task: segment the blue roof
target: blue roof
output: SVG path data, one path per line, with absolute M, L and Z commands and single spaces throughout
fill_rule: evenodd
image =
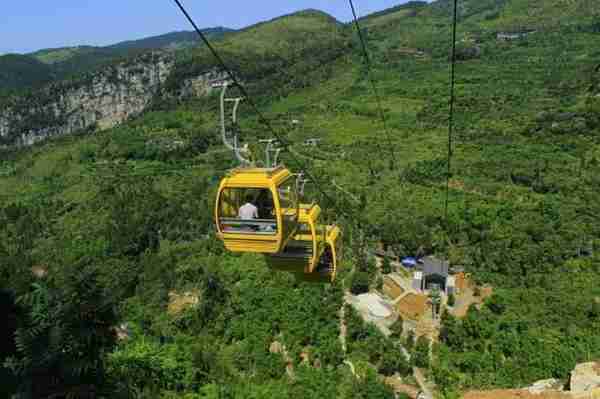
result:
M 417 259 L 413 257 L 405 257 L 401 259 L 401 262 L 404 266 L 409 267 L 415 267 L 417 264 Z

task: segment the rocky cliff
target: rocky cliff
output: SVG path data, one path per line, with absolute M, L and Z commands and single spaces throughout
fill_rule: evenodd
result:
M 538 381 L 531 386 L 523 389 L 480 391 L 472 391 L 465 394 L 462 399 L 600 399 L 600 362 L 589 362 L 576 365 L 575 369 L 571 372 L 569 384 L 566 388 L 559 380 L 553 379 Z
M 49 137 L 70 134 L 78 131 L 109 128 L 143 112 L 161 92 L 161 86 L 167 79 L 171 73 L 175 64 L 174 58 L 168 53 L 154 53 L 140 56 L 74 80 L 54 83 L 34 92 L 7 100 L 0 107 L 0 146 L 29 145 Z M 211 90 L 210 82 L 221 77 L 218 73 L 211 71 L 181 82 L 177 95 L 185 97 L 207 95 Z

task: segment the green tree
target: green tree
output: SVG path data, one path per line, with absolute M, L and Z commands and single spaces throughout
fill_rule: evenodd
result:
M 116 337 L 112 327 L 117 323 L 114 301 L 103 292 L 103 288 L 97 282 L 97 273 L 90 267 L 81 264 L 76 267 L 65 267 L 64 274 L 48 284 L 44 282 L 34 284 L 32 291 L 19 297 L 17 302 L 26 309 L 26 314 L 15 334 L 18 353 L 8 359 L 7 366 L 23 381 L 18 391 L 26 397 L 74 396 L 78 397 L 100 392 L 107 388 L 104 360 L 107 353 L 113 349 Z
M 388 376 L 398 373 L 402 375 L 408 375 L 411 370 L 410 365 L 401 350 L 393 346 L 384 351 L 380 360 L 378 369 L 381 374 Z
M 385 255 L 382 261 L 381 270 L 383 274 L 388 274 L 392 272 L 391 262 L 388 256 L 386 255 Z
M 8 368 L 3 367 L 6 358 L 13 356 L 17 353 L 17 348 L 15 344 L 14 335 L 18 326 L 18 309 L 15 304 L 13 296 L 10 292 L 0 290 L 0 314 L 4 315 L 5 319 L 5 324 L 0 333 L 0 380 L 3 382 L 0 385 L 0 394 L 4 397 L 11 397 L 17 388 L 17 381 L 15 377 Z
M 108 196 L 107 200 L 111 206 L 111 213 L 110 222 L 106 233 L 109 240 L 109 251 L 116 256 L 138 257 L 148 250 L 156 250 L 159 245 L 160 215 L 164 208 L 165 199 L 155 192 L 149 180 L 141 182 L 123 183 L 107 187 L 102 194 Z
M 413 355 L 414 357 L 414 362 L 417 367 L 424 368 L 428 368 L 430 361 L 430 355 L 429 353 L 430 343 L 428 338 L 424 336 L 420 336 L 417 340 Z
M 445 343 L 450 347 L 455 349 L 459 349 L 463 343 L 462 330 L 460 322 L 446 310 L 442 313 L 441 321 L 440 338 L 441 342 Z
M 368 369 L 364 378 L 360 380 L 355 379 L 350 397 L 357 399 L 394 399 L 394 393 L 391 388 L 378 380 L 378 376 L 374 370 Z
M 403 330 L 403 319 L 401 315 L 399 315 L 397 320 L 390 326 L 391 335 L 389 335 L 393 338 L 397 338 L 398 339 L 402 336 Z
M 364 272 L 357 271 L 353 276 L 352 280 L 351 291 L 354 295 L 357 295 L 365 293 L 369 291 L 369 277 L 368 273 Z
M 448 297 L 448 301 L 447 302 L 448 306 L 454 307 L 452 306 L 454 306 L 456 302 L 456 298 L 454 294 L 450 294 Z
M 439 313 L 439 307 L 441 303 L 441 295 L 439 289 L 435 288 L 430 291 L 429 297 L 432 305 L 432 317 L 436 318 L 435 317 L 436 314 Z
M 415 344 L 415 334 L 413 330 L 409 330 L 407 333 L 405 344 L 405 345 L 408 350 L 412 350 Z

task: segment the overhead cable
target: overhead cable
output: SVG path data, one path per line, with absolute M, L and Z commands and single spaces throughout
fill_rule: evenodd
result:
M 357 15 L 353 0 L 349 0 L 349 4 L 353 15 L 354 22 L 362 48 L 366 66 L 367 66 L 368 78 L 375 96 L 380 116 L 384 129 L 391 157 L 391 169 L 395 169 L 396 159 L 394 148 L 392 144 L 391 137 L 388 127 L 387 121 L 384 110 L 383 110 L 381 98 L 377 87 L 371 73 L 371 59 L 369 55 L 368 49 Z
M 259 120 L 273 135 L 280 142 L 284 149 L 288 150 L 289 144 L 272 126 L 270 122 L 260 110 L 255 102 L 244 87 L 237 78 L 233 72 L 226 64 L 222 58 L 204 34 L 198 27 L 190 15 L 182 4 L 180 0 L 173 0 L 193 27 L 196 32 L 215 58 L 222 70 L 226 72 L 229 78 L 232 82 L 240 91 L 255 112 L 258 116 Z M 319 181 L 307 168 L 303 171 L 315 185 L 320 193 L 331 203 L 335 205 L 336 201 L 323 190 Z M 295 162 L 299 165 L 304 165 L 293 152 L 288 151 Z M 337 207 L 340 213 L 351 216 L 345 209 Z
M 454 120 L 455 98 L 455 75 L 456 53 L 456 44 L 457 18 L 458 0 L 454 0 L 452 32 L 452 47 L 450 71 L 450 94 L 448 128 L 447 167 L 445 201 L 445 219 L 448 219 L 449 194 L 451 171 L 451 162 L 453 154 L 453 142 Z

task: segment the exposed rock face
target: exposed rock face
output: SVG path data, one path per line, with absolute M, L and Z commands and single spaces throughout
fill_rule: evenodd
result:
M 196 291 L 192 292 L 185 292 L 181 294 L 173 291 L 169 292 L 169 296 L 168 313 L 173 316 L 178 315 L 188 308 L 192 307 L 197 306 L 200 300 L 200 293 Z
M 283 352 L 284 351 L 284 347 L 283 346 L 280 342 L 276 341 L 272 342 L 269 349 L 270 353 L 277 354 L 279 354 Z
M 516 389 L 481 391 L 471 391 L 464 394 L 463 399 L 600 399 L 600 362 L 590 362 L 586 363 L 578 364 L 571 373 L 570 390 L 564 392 L 560 381 L 553 379 L 538 381 L 531 386 L 525 389 Z
M 539 394 L 549 390 L 558 391 L 562 391 L 562 384 L 559 380 L 555 379 L 548 379 L 542 380 L 536 382 L 526 389 L 531 393 L 535 394 Z
M 174 58 L 168 53 L 155 54 L 147 54 L 107 68 L 78 80 L 55 83 L 47 86 L 32 95 L 12 99 L 8 105 L 0 109 L 0 145 L 30 145 L 48 137 L 68 134 L 87 129 L 104 129 L 112 127 L 144 111 L 161 91 L 161 85 L 165 83 L 175 64 Z M 211 81 L 222 78 L 222 74 L 211 71 L 181 83 L 178 94 L 184 97 L 208 95 L 211 90 Z
M 600 388 L 600 362 L 581 363 L 577 365 L 571 374 L 570 385 L 570 390 L 575 393 L 589 392 L 597 388 Z

